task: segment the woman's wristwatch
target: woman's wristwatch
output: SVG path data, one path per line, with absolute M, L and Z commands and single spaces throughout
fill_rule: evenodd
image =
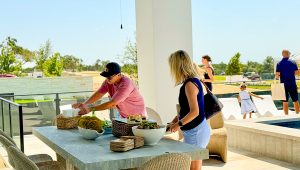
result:
M 178 124 L 181 128 L 183 125 L 181 120 L 179 120 L 178 123 Z

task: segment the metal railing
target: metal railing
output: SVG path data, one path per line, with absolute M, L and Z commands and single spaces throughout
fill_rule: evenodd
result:
M 76 91 L 78 92 L 68 92 L 52 93 L 43 93 L 27 94 L 20 95 L 8 94 L 3 94 L 0 96 L 5 97 L 10 97 L 14 99 L 18 97 L 35 96 L 40 96 L 51 95 L 55 95 L 55 99 L 54 100 L 56 107 L 56 113 L 57 115 L 60 114 L 60 107 L 59 109 L 60 103 L 63 100 L 60 97 L 60 95 L 64 94 L 68 94 L 85 93 L 90 93 L 95 91 L 78 91 L 80 92 Z
M 55 104 L 56 115 L 60 114 L 60 106 L 62 99 L 60 98 L 61 96 L 62 95 L 86 93 L 91 93 L 94 91 L 81 91 L 77 92 L 71 92 L 51 93 L 40 93 L 32 94 L 16 95 L 12 93 L 10 93 L 0 94 L 0 104 L 1 108 L 0 110 L 1 114 L 0 115 L 2 128 L 4 132 L 9 133 L 9 134 L 12 138 L 16 129 L 19 129 L 20 141 L 20 148 L 24 153 L 24 122 L 23 117 L 24 111 L 23 113 L 23 108 L 22 104 L 14 103 L 15 99 L 20 98 L 22 98 L 30 96 L 44 96 L 55 95 L 55 97 L 53 100 Z M 15 126 L 17 122 L 12 119 L 16 117 L 14 116 L 18 116 L 18 120 L 19 125 Z M 18 113 L 13 114 L 12 110 L 12 106 L 18 108 L 15 111 Z M 4 106 L 8 106 L 7 109 L 4 109 Z
M 11 107 L 12 105 L 18 108 L 19 125 L 20 143 L 20 147 L 23 152 L 24 152 L 24 141 L 23 124 L 23 113 L 22 106 L 18 104 L 8 100 L 1 97 L 0 98 L 1 104 L 1 108 L 2 124 L 2 128 L 4 132 L 6 124 L 4 118 L 5 120 L 4 111 L 4 103 L 8 104 L 8 108 L 9 122 L 10 136 L 13 137 L 13 133 L 12 116 L 12 112 Z

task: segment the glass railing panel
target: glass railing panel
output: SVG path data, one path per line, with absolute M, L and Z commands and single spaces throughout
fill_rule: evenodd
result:
M 20 124 L 19 111 L 19 107 L 14 105 L 11 105 L 11 111 L 12 129 L 11 128 L 13 138 L 16 143 L 17 144 L 19 148 L 21 148 L 20 133 Z

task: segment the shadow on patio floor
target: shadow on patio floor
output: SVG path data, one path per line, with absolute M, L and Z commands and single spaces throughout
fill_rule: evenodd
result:
M 280 161 L 247 151 L 240 150 L 232 148 L 229 148 L 228 153 L 228 162 L 226 163 L 222 162 L 220 158 L 216 156 L 210 156 L 210 159 L 208 160 L 203 161 L 203 170 L 213 170 L 217 169 L 228 170 L 300 170 L 300 166 L 281 161 Z

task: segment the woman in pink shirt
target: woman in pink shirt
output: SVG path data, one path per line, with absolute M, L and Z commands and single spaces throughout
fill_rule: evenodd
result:
M 106 70 L 101 73 L 100 75 L 107 78 L 106 79 L 101 86 L 88 100 L 83 103 L 77 103 L 72 105 L 73 108 L 80 108 L 79 114 L 82 115 L 86 114 L 93 110 L 98 111 L 112 108 L 116 106 L 122 118 L 126 118 L 130 115 L 139 114 L 146 116 L 146 111 L 145 107 L 144 100 L 139 91 L 131 79 L 121 74 L 121 70 L 120 65 L 114 62 L 106 64 Z M 107 92 L 111 98 L 111 101 L 95 106 L 89 107 L 89 104 L 91 104 L 102 98 Z

